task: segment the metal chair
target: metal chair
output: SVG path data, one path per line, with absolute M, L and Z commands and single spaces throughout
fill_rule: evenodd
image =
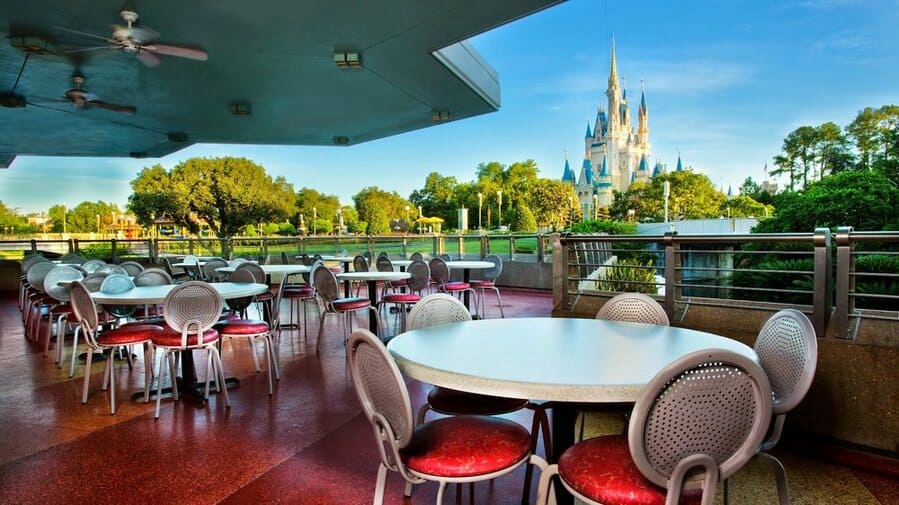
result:
M 485 261 L 493 263 L 493 267 L 482 272 L 482 279 L 478 280 L 472 280 L 470 283 L 473 289 L 478 292 L 477 301 L 481 304 L 477 312 L 483 317 L 486 317 L 486 292 L 489 288 L 495 292 L 502 319 L 504 316 L 503 306 L 500 292 L 495 282 L 502 272 L 503 266 L 502 259 L 497 255 L 493 254 L 485 257 Z
M 92 259 L 85 262 L 80 265 L 83 269 L 89 273 L 94 273 L 97 269 L 106 264 L 103 260 L 96 259 Z
M 131 276 L 126 269 L 118 265 L 112 264 L 105 264 L 100 266 L 92 272 L 88 273 L 105 273 L 110 275 L 114 274 L 126 276 Z
M 361 297 L 338 298 L 339 285 L 334 273 L 327 268 L 319 266 L 312 271 L 313 282 L 316 294 L 321 302 L 323 309 L 320 316 L 320 324 L 316 344 L 316 354 L 319 350 L 323 336 L 326 316 L 330 314 L 343 315 L 344 335 L 344 344 L 348 341 L 352 324 L 351 315 L 357 311 L 368 310 L 375 319 L 377 328 L 381 328 L 380 321 L 377 308 L 371 305 L 369 298 Z
M 527 463 L 544 469 L 547 462 L 529 451 L 529 435 L 525 428 L 509 420 L 486 416 L 458 416 L 439 419 L 416 427 L 413 423 L 411 404 L 408 391 L 399 369 L 377 336 L 364 329 L 354 331 L 347 347 L 350 375 L 364 414 L 372 426 L 380 457 L 373 504 L 379 505 L 383 503 L 388 470 L 398 472 L 406 483 L 404 495 L 411 496 L 411 485 L 435 480 L 439 485 L 436 503 L 441 505 L 447 484 L 470 483 L 489 480 L 511 472 Z M 448 451 L 444 449 L 461 438 L 466 450 Z
M 385 281 L 382 288 L 381 297 L 385 296 L 388 290 L 392 290 L 395 292 L 397 288 L 404 289 L 408 283 L 408 279 L 398 279 L 400 280 Z M 391 261 L 385 252 L 385 256 L 379 256 L 376 260 L 376 267 L 378 272 L 394 272 L 395 270 Z
M 70 290 L 73 313 L 86 342 L 90 348 L 87 354 L 85 368 L 81 404 L 87 404 L 93 351 L 108 351 L 102 389 L 109 389 L 111 415 L 116 413 L 115 388 L 115 358 L 112 354 L 116 348 L 138 344 L 148 344 L 152 336 L 163 332 L 163 328 L 155 325 L 135 325 L 107 330 L 101 332 L 96 306 L 88 290 L 81 282 L 74 281 Z M 151 383 L 152 361 L 152 347 L 148 345 L 145 348 L 145 383 L 144 402 L 149 401 L 149 391 Z
M 770 464 L 775 474 L 780 505 L 789 505 L 790 501 L 788 483 L 784 467 L 778 459 L 767 452 L 777 444 L 781 436 L 786 414 L 798 405 L 805 396 L 813 380 L 817 362 L 817 338 L 812 324 L 806 315 L 794 309 L 785 309 L 774 314 L 765 324 L 758 335 L 754 348 L 759 357 L 759 361 L 770 382 L 773 395 L 772 425 L 765 440 L 761 444 L 761 452 L 757 455 Z M 728 480 L 724 480 L 724 502 L 729 503 Z
M 249 272 L 253 275 L 255 282 L 268 285 L 268 277 L 262 267 L 255 263 L 247 261 L 238 265 L 235 271 L 245 271 Z M 262 311 L 263 319 L 270 322 L 271 318 L 274 295 L 270 290 L 259 294 L 254 297 L 254 301 L 262 305 Z
M 44 279 L 57 265 L 47 261 L 34 263 L 26 272 L 26 277 L 29 288 L 26 297 L 25 309 L 22 314 L 25 327 L 25 337 L 32 340 L 37 340 L 43 308 L 53 304 L 53 299 L 44 292 Z
M 292 264 L 292 262 L 289 256 L 286 252 L 282 251 L 280 254 L 281 261 L 283 265 L 288 265 Z
M 141 264 L 135 261 L 126 261 L 119 264 L 120 267 L 124 269 L 129 276 L 134 277 L 136 276 L 145 269 Z
M 174 282 L 171 276 L 165 270 L 154 268 L 146 269 L 133 277 L 134 286 L 145 286 L 166 285 L 171 284 Z
M 427 288 L 430 277 L 430 270 L 427 264 L 422 261 L 416 260 L 407 267 L 407 271 L 411 276 L 407 281 L 406 285 L 407 291 L 403 293 L 391 293 L 383 295 L 378 305 L 379 311 L 385 305 L 389 304 L 394 305 L 397 309 L 396 313 L 400 315 L 401 326 L 398 332 L 406 331 L 406 306 L 418 303 L 422 298 L 422 292 Z
M 419 252 L 413 252 L 409 259 L 413 261 L 424 261 L 423 253 Z
M 21 264 L 21 271 L 19 291 L 19 297 L 18 306 L 20 310 L 24 311 L 26 292 L 28 290 L 29 286 L 27 279 L 27 273 L 31 266 L 37 263 L 42 262 L 50 263 L 50 261 L 44 257 L 38 254 L 30 254 L 24 258 Z
M 457 295 L 461 297 L 464 292 L 468 291 L 475 297 L 475 301 L 474 305 L 476 314 L 478 305 L 477 294 L 470 284 L 465 282 L 450 282 L 450 270 L 444 259 L 438 257 L 430 260 L 429 265 L 431 273 L 431 279 L 437 287 L 438 292 Z
M 226 278 L 226 274 L 220 273 L 216 271 L 219 268 L 228 267 L 228 263 L 223 259 L 219 258 L 213 258 L 208 260 L 207 260 L 203 267 L 203 277 L 208 282 L 221 282 Z
M 50 300 L 48 312 L 48 321 L 43 337 L 44 346 L 43 351 L 44 358 L 48 355 L 51 338 L 53 319 L 56 318 L 56 345 L 55 362 L 60 363 L 62 359 L 62 351 L 67 326 L 72 310 L 69 301 L 69 285 L 60 285 L 61 282 L 70 282 L 81 280 L 84 276 L 76 269 L 65 265 L 61 265 L 48 272 L 44 279 L 44 291 Z
M 669 326 L 669 319 L 664 309 L 656 300 L 642 293 L 621 293 L 608 300 L 600 309 L 595 318 L 600 319 L 624 322 L 633 322 Z
M 60 259 L 61 264 L 70 265 L 80 265 L 86 262 L 86 258 L 83 257 L 76 253 L 70 253 L 63 255 Z
M 530 452 L 535 452 L 540 430 L 543 430 L 545 454 L 552 454 L 551 433 L 544 405 L 532 403 L 525 399 L 507 398 L 471 393 L 435 386 L 430 391 L 425 402 L 418 411 L 417 424 L 423 424 L 428 411 L 432 410 L 440 414 L 456 416 L 465 415 L 501 415 L 527 408 L 534 412 L 529 440 Z M 471 314 L 461 301 L 449 294 L 439 293 L 429 295 L 414 305 L 407 319 L 408 331 L 446 324 L 471 321 Z M 532 475 L 532 467 L 526 471 L 526 477 L 523 492 L 523 501 L 530 493 L 530 486 Z
M 218 331 L 221 338 L 247 338 L 255 365 L 256 373 L 260 371 L 255 345 L 255 341 L 259 339 L 263 341 L 266 360 L 269 391 L 269 395 L 273 395 L 273 380 L 281 380 L 277 358 L 273 345 L 273 335 L 277 335 L 280 330 L 280 303 L 285 283 L 280 283 L 271 314 L 271 324 L 265 321 L 248 319 L 229 319 L 218 322 L 213 328 Z
M 108 275 L 104 273 L 95 273 L 91 274 L 87 274 L 80 282 L 89 292 L 98 292 L 103 282 Z M 72 350 L 70 360 L 70 369 L 68 375 L 69 379 L 73 377 L 76 363 L 76 358 L 78 354 L 77 350 L 79 341 L 80 326 L 76 326 L 72 341 Z M 97 306 L 96 309 L 100 320 L 100 324 L 107 322 L 107 315 L 103 306 Z M 61 360 L 57 367 L 62 366 Z M 60 349 L 60 358 L 62 355 L 62 349 Z
M 178 391 L 176 377 L 176 368 L 173 353 L 198 349 L 207 351 L 207 360 L 205 398 L 208 398 L 211 377 L 216 377 L 216 388 L 224 395 L 226 407 L 230 407 L 230 401 L 225 384 L 225 378 L 220 354 L 216 345 L 220 335 L 212 327 L 219 319 L 223 305 L 223 300 L 217 291 L 207 283 L 199 281 L 189 281 L 175 287 L 165 298 L 163 311 L 167 328 L 150 336 L 154 346 L 164 351 L 162 362 L 167 364 L 171 379 L 174 400 L 178 401 Z M 155 418 L 159 417 L 160 411 L 163 373 L 165 368 L 161 363 L 158 376 Z
M 619 498 L 626 495 L 628 504 L 693 503 L 712 505 L 717 484 L 732 475 L 757 454 L 771 418 L 771 388 L 765 372 L 753 360 L 730 351 L 711 349 L 691 353 L 668 365 L 651 380 L 636 402 L 626 437 L 619 435 L 598 437 L 573 445 L 562 454 L 557 464 L 551 465 L 541 474 L 537 504 L 546 504 L 553 476 L 558 475 L 563 486 L 577 498 L 587 504 L 620 503 Z
M 107 294 L 117 294 L 127 292 L 135 287 L 133 281 L 126 274 L 108 274 L 101 284 L 100 291 Z M 110 305 L 106 304 L 104 308 L 106 312 L 117 319 L 127 318 L 132 316 L 136 312 L 137 307 L 133 305 Z M 97 273 L 105 273 L 103 272 L 94 272 Z
M 445 253 L 443 254 L 438 255 L 438 259 L 439 258 L 445 261 L 451 261 L 452 259 L 451 255 Z
M 163 263 L 165 271 L 176 283 L 185 281 L 190 280 L 190 276 L 185 272 L 175 272 L 175 271 L 170 259 L 167 257 L 163 257 Z

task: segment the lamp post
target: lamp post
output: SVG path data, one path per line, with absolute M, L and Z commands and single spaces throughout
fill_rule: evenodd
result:
M 409 205 L 405 205 L 405 228 L 404 234 L 408 232 L 409 228 L 409 212 L 411 207 Z
M 422 225 L 423 211 L 422 206 L 419 205 L 418 208 L 419 213 L 418 226 L 420 236 L 423 235 Z
M 67 232 L 67 217 L 66 219 L 67 210 L 65 205 L 62 206 L 63 214 L 63 234 L 65 235 Z
M 663 187 L 664 201 L 664 221 L 666 224 L 669 220 L 669 207 L 670 185 L 670 181 L 664 181 Z
M 313 206 L 313 224 L 312 222 L 313 228 L 313 236 L 317 235 L 316 234 L 316 228 L 317 212 L 317 208 Z
M 569 228 L 571 227 L 573 220 L 573 197 L 569 195 L 568 199 L 569 207 Z
M 598 220 L 598 196 L 595 192 L 593 195 L 593 221 Z
M 482 192 L 478 192 L 477 194 L 478 200 L 478 226 L 479 232 L 482 231 L 482 212 L 483 196 Z
M 497 192 L 498 210 L 498 227 L 502 227 L 502 194 L 502 190 L 498 190 Z
M 97 230 L 97 234 L 99 237 L 100 231 L 100 215 L 98 212 L 95 217 L 96 217 L 96 219 L 97 227 L 96 225 Z
M 338 221 L 337 226 L 337 231 L 336 235 L 340 235 L 342 231 L 343 226 L 343 222 L 342 209 L 338 207 L 337 212 L 337 217 Z

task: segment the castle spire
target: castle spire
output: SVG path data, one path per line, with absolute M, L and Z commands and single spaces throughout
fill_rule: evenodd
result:
M 585 138 L 591 138 L 594 136 L 592 132 L 591 133 L 591 128 L 589 122 L 587 124 Z
M 616 58 L 615 45 L 614 34 L 611 41 L 611 59 L 610 64 L 609 87 L 611 88 L 613 87 L 618 88 L 618 78 Z
M 681 172 L 679 171 L 683 171 L 683 166 L 680 152 L 678 150 L 678 156 L 676 168 L 676 171 Z

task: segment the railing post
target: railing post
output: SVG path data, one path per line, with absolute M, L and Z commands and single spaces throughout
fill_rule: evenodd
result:
M 813 313 L 812 320 L 816 334 L 820 337 L 824 336 L 833 306 L 833 288 L 831 246 L 831 233 L 829 228 L 816 228 L 813 236 L 814 252 Z
M 263 258 L 268 258 L 268 244 L 269 238 L 267 237 L 263 237 L 262 242 L 262 254 Z
M 76 254 L 79 254 L 80 248 L 80 244 L 78 239 L 74 239 L 73 242 L 73 247 L 72 251 Z
M 486 256 L 490 254 L 489 241 L 489 237 L 485 234 L 480 234 L 480 249 L 481 259 L 483 260 Z
M 664 306 L 669 318 L 674 318 L 677 285 L 680 281 L 680 274 L 678 267 L 680 263 L 679 252 L 679 244 L 674 240 L 677 233 L 674 229 L 665 232 L 663 239 L 663 243 L 665 251 L 665 266 L 664 270 L 665 284 L 665 291 Z
M 545 235 L 540 234 L 536 236 L 537 248 L 535 252 L 537 259 L 538 263 L 542 263 L 544 261 L 545 251 L 544 253 L 545 245 Z
M 408 258 L 408 238 L 406 234 L 404 233 L 402 237 L 402 250 L 403 258 Z
M 118 260 L 117 247 L 117 241 L 114 237 L 111 241 L 112 253 L 112 262 L 117 264 Z
M 463 236 L 460 232 L 457 236 L 458 252 L 459 260 L 464 259 L 464 238 Z
M 30 242 L 31 249 L 32 253 L 36 253 L 38 249 L 37 248 L 37 243 L 35 239 L 31 239 Z
M 194 239 L 192 238 L 188 238 L 188 252 L 190 255 L 194 255 Z
M 510 232 L 509 237 L 509 260 L 511 261 L 514 257 L 514 237 Z
M 568 246 L 567 242 L 562 242 L 560 233 L 553 233 L 551 236 L 553 251 L 552 269 L 553 273 L 553 310 L 569 310 L 568 280 Z
M 849 296 L 854 289 L 854 280 L 851 275 L 854 269 L 854 263 L 853 259 L 854 245 L 851 239 L 852 227 L 838 227 L 835 234 L 836 252 L 835 309 L 836 326 L 834 336 L 840 339 L 849 338 L 849 317 L 854 311 L 854 299 Z M 816 283 L 817 281 L 817 270 L 816 272 Z
M 69 253 L 73 253 L 74 251 L 73 238 L 72 240 L 71 238 L 67 240 L 68 251 Z

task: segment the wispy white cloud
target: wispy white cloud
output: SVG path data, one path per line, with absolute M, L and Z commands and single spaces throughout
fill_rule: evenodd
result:
M 813 43 L 815 48 L 823 50 L 852 51 L 866 49 L 875 45 L 875 42 L 870 37 L 856 33 L 851 30 L 844 30 L 825 37 L 820 38 Z

